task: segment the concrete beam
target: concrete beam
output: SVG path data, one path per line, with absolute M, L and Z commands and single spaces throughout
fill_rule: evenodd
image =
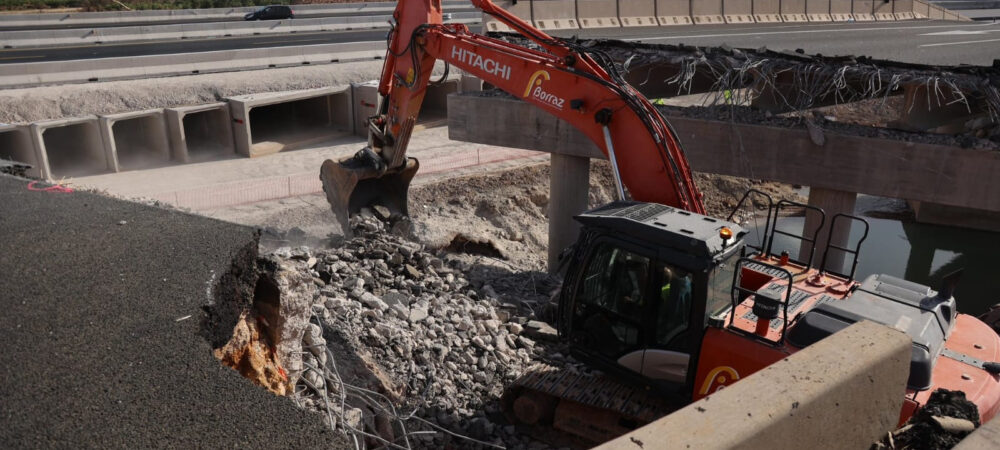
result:
M 349 134 L 353 131 L 354 120 L 351 101 L 351 90 L 349 86 L 237 96 L 228 99 L 233 122 L 232 127 L 236 151 L 243 156 L 254 157 L 295 149 L 307 145 Z
M 227 103 L 218 102 L 209 104 L 171 108 L 165 109 L 165 114 L 171 149 L 172 159 L 185 163 L 209 161 L 236 154 L 232 131 L 230 109 Z
M 1000 212 L 1000 190 L 985 182 L 1000 172 L 1000 152 L 842 134 L 825 130 L 823 145 L 815 143 L 807 130 L 679 117 L 667 117 L 678 133 L 692 170 L 881 196 L 924 201 Z M 498 97 L 452 96 L 449 108 L 449 132 L 451 139 L 579 156 L 604 157 L 596 146 L 570 125 L 528 104 L 512 98 Z
M 851 449 L 866 448 L 896 427 L 905 394 L 912 343 L 906 334 L 874 322 L 861 321 L 835 334 L 674 413 L 598 447 L 606 450 L 631 449 L 638 450 L 686 448 L 705 450 L 744 448 L 797 449 L 817 444 L 828 449 Z
M 45 178 L 54 179 L 66 177 L 101 174 L 114 171 L 114 161 L 108 158 L 103 143 L 96 116 L 70 118 L 31 123 L 29 130 L 39 158 L 41 174 Z
M 170 164 L 172 158 L 162 109 L 153 109 L 101 116 L 99 120 L 101 134 L 106 156 L 115 172 L 158 167 Z

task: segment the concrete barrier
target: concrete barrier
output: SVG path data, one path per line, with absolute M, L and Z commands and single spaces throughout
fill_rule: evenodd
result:
M 916 18 L 913 12 L 915 6 L 912 0 L 894 0 L 893 14 L 897 20 L 912 20 Z
M 890 0 L 887 2 L 880 0 L 875 0 L 873 5 L 874 17 L 876 21 L 895 21 L 896 19 L 894 14 L 895 0 Z
M 655 7 L 658 24 L 662 26 L 685 25 L 689 25 L 693 23 L 691 16 L 690 2 L 667 0 L 656 0 Z
M 781 0 L 781 17 L 784 22 L 808 22 L 808 18 L 806 12 L 806 0 Z
M 818 447 L 843 449 L 866 448 L 896 427 L 905 394 L 912 344 L 907 335 L 891 328 L 863 320 L 835 334 L 676 412 L 595 448 L 600 449 L 650 449 L 685 448 L 705 450 L 742 448 L 773 449 Z
M 14 64 L 6 64 L 0 72 L 0 88 L 29 87 L 41 85 L 156 77 L 200 73 L 223 72 L 339 62 L 377 59 L 385 56 L 385 41 L 279 47 L 130 57 Z
M 618 17 L 617 6 L 617 2 L 608 0 L 577 0 L 576 2 L 578 25 L 582 28 L 616 28 L 621 26 Z
M 757 23 L 778 23 L 782 22 L 781 11 L 781 0 L 753 0 L 753 12 L 754 18 Z
M 580 28 L 576 16 L 576 5 L 575 0 L 533 0 L 530 2 L 532 19 L 535 27 L 544 30 L 576 29 Z
M 0 159 L 15 161 L 31 165 L 32 167 L 27 173 L 27 175 L 38 178 L 42 178 L 41 167 L 41 162 L 36 148 L 33 144 L 29 132 L 28 127 L 24 125 L 2 124 L 0 127 Z
M 920 0 L 913 0 L 913 13 L 915 18 L 921 19 L 925 19 L 930 17 L 930 3 Z
M 39 156 L 42 176 L 49 179 L 100 174 L 114 171 L 113 161 L 108 159 L 103 143 L 96 115 L 87 117 L 72 118 L 44 121 L 32 123 L 29 129 L 33 143 Z
M 837 22 L 849 22 L 854 20 L 852 13 L 853 11 L 853 0 L 830 0 L 830 13 L 832 21 Z
M 692 20 L 696 24 L 720 24 L 725 23 L 725 19 L 723 15 L 723 7 L 724 0 L 694 0 L 690 2 Z
M 354 129 L 350 86 L 295 91 L 245 95 L 229 98 L 233 134 L 236 151 L 243 156 L 256 157 L 299 148 L 349 134 Z
M 172 158 L 177 161 L 185 163 L 210 161 L 227 157 L 235 154 L 235 150 L 232 131 L 230 109 L 227 103 L 219 102 L 209 104 L 169 108 L 165 109 L 165 116 L 171 149 Z
M 618 0 L 619 18 L 620 23 L 624 27 L 657 26 L 659 23 L 656 17 L 656 7 L 655 0 Z
M 391 15 L 380 16 L 352 16 L 348 17 L 245 22 L 216 22 L 185 24 L 75 29 L 18 31 L 0 31 L 0 46 L 7 48 L 24 48 L 71 45 L 133 42 L 157 40 L 227 37 L 293 33 L 388 28 Z M 445 22 L 471 24 L 479 22 L 481 15 L 473 13 L 455 13 Z M 571 3 L 573 0 L 557 0 Z
M 8 31 L 0 32 L 0 44 L 5 48 L 25 48 L 70 45 L 132 42 L 158 40 L 245 36 L 268 34 L 282 34 L 302 32 L 337 31 L 374 28 L 388 28 L 390 16 L 358 16 L 339 18 L 303 19 L 257 22 L 231 22 L 119 27 L 80 29 L 21 31 Z
M 830 14 L 831 4 L 831 0 L 806 0 L 806 13 L 807 17 L 810 22 L 831 22 L 832 18 Z
M 510 0 L 502 0 L 493 2 L 518 17 L 530 23 L 532 22 L 531 11 L 531 2 L 528 0 L 522 0 L 515 4 Z M 489 15 L 483 14 L 482 22 L 485 32 L 512 32 L 511 28 Z
M 726 23 L 755 23 L 752 12 L 753 8 L 753 0 L 724 0 L 723 9 L 723 13 Z
M 106 157 L 115 172 L 159 167 L 171 164 L 171 154 L 163 111 L 159 109 L 146 110 L 99 116 L 99 124 Z
M 10 28 L 80 27 L 128 25 L 145 25 L 171 23 L 189 23 L 215 21 L 243 21 L 243 16 L 248 13 L 261 7 L 237 7 L 231 8 L 192 9 L 176 10 L 146 10 L 124 11 L 56 13 L 18 14 L 0 15 L 0 29 Z M 362 3 L 317 4 L 292 6 L 297 18 L 312 18 L 336 16 L 345 17 L 360 15 L 378 15 L 391 16 L 396 6 L 396 2 L 368 2 Z M 468 1 L 463 2 L 443 2 L 443 11 L 453 13 L 472 13 L 476 10 Z
M 855 20 L 859 22 L 867 22 L 875 20 L 874 13 L 874 5 L 875 1 L 882 1 L 880 0 L 853 0 L 853 9 L 852 14 Z

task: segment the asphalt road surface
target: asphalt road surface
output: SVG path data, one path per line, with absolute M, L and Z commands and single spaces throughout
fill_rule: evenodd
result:
M 212 357 L 210 344 L 199 333 L 208 290 L 240 250 L 257 243 L 252 229 L 175 211 L 169 211 L 88 193 L 45 191 L 23 179 L 0 175 L 0 274 L 0 308 L 3 312 L 0 359 L 0 441 L 7 448 L 345 448 L 345 438 L 324 428 L 323 416 L 298 410 L 291 401 L 256 386 Z
M 726 45 L 745 48 L 767 47 L 774 50 L 790 50 L 801 49 L 810 54 L 841 55 L 853 54 L 913 63 L 948 65 L 964 64 L 991 65 L 996 58 L 1000 58 L 1000 24 L 984 22 L 911 21 L 826 24 L 764 24 L 662 27 L 559 31 L 551 34 L 566 37 L 575 35 L 585 38 L 606 38 L 668 44 L 682 43 L 691 45 L 710 46 Z M 385 31 L 379 30 L 351 31 L 285 34 L 248 37 L 161 41 L 129 44 L 97 45 L 35 49 L 0 50 L 0 71 L 4 64 L 211 51 L 244 48 L 278 47 L 343 42 L 372 42 L 385 40 Z

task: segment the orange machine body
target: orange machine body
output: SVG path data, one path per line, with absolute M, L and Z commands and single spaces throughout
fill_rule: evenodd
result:
M 709 328 L 704 335 L 692 395 L 695 402 L 800 350 L 782 338 L 783 327 L 769 324 L 761 329 L 759 322 L 746 319 L 751 311 L 752 300 L 748 297 L 724 318 L 726 326 Z M 940 355 L 933 367 L 932 387 L 922 390 L 906 389 L 904 405 L 900 413 L 900 424 L 906 421 L 929 397 L 932 392 L 939 388 L 963 391 L 969 401 L 977 404 L 983 424 L 1000 412 L 1000 378 L 980 368 Z M 795 326 L 797 320 L 816 305 L 822 295 L 842 301 L 857 283 L 834 275 L 824 274 L 818 278 L 819 270 L 776 258 L 758 258 L 763 262 L 785 269 L 793 274 L 793 287 L 810 295 L 788 313 L 789 329 Z M 1000 361 L 1000 337 L 987 325 L 971 316 L 958 313 L 952 334 L 945 342 L 945 348 L 982 361 Z M 764 273 L 743 266 L 743 287 L 754 290 L 770 282 L 782 282 Z

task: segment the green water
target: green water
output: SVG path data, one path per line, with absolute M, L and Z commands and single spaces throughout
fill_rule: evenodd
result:
M 872 274 L 884 273 L 927 285 L 937 290 L 940 285 L 942 277 L 960 268 L 965 269 L 955 293 L 959 311 L 967 314 L 978 315 L 1000 301 L 1000 290 L 996 289 L 1000 281 L 1000 265 L 997 258 L 1000 254 L 1000 233 L 865 217 L 870 225 L 869 235 L 862 244 L 856 278 L 861 280 Z M 799 241 L 777 234 L 772 249 L 776 254 L 785 249 L 795 258 L 798 253 Z M 804 221 L 803 217 L 780 218 L 778 230 L 800 234 Z M 856 224 L 852 229 L 850 245 L 855 245 L 862 235 L 862 227 Z M 751 232 L 748 242 L 758 243 L 758 232 L 751 223 L 746 225 Z M 848 260 L 841 272 L 849 271 Z

